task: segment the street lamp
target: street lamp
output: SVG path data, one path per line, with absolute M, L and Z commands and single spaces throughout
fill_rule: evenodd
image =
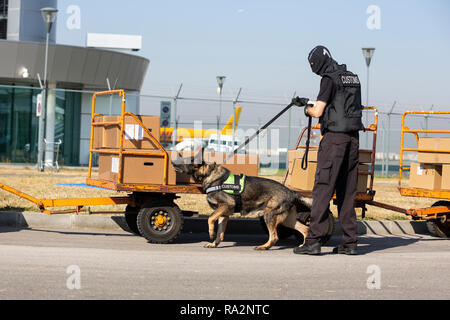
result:
M 46 7 L 41 9 L 42 18 L 46 26 L 46 39 L 45 56 L 44 77 L 44 81 L 42 93 L 42 103 L 41 112 L 39 120 L 38 148 L 38 171 L 43 171 L 44 169 L 43 163 L 44 147 L 44 133 L 46 108 L 47 92 L 47 76 L 48 54 L 49 36 L 53 25 L 55 21 L 58 10 L 54 8 Z
M 220 149 L 221 144 L 220 131 L 220 125 L 222 106 L 222 91 L 223 85 L 225 81 L 226 77 L 224 76 L 218 76 L 216 77 L 218 85 L 218 86 L 217 90 L 219 94 L 220 100 L 219 111 L 219 115 L 217 118 L 217 129 L 218 139 L 219 151 Z
M 225 81 L 226 77 L 224 76 L 217 76 L 218 89 L 217 90 L 219 94 L 220 98 L 220 103 L 219 116 L 219 120 L 221 117 L 221 103 L 222 91 L 223 85 Z
M 367 68 L 367 85 L 366 102 L 366 106 L 369 106 L 369 68 L 375 49 L 376 48 L 367 47 L 366 48 L 362 48 L 363 54 L 366 62 Z M 366 127 L 368 124 L 368 111 L 366 111 Z M 368 135 L 366 135 L 366 145 L 368 148 Z

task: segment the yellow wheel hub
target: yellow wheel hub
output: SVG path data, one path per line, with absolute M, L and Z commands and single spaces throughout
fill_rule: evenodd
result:
M 166 225 L 167 219 L 164 215 L 160 213 L 161 214 L 156 215 L 155 218 L 155 225 L 158 227 L 164 227 Z
M 153 227 L 153 229 L 160 231 L 164 231 L 168 229 L 168 228 L 171 224 L 171 219 L 168 215 L 167 212 L 161 211 L 159 211 L 153 215 L 151 219 L 151 223 Z

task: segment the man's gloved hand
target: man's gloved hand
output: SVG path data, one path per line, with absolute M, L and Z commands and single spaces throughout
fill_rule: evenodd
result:
M 308 98 L 301 98 L 297 96 L 298 97 L 293 98 L 292 100 L 292 104 L 293 104 L 300 107 L 306 106 L 309 100 Z
M 309 115 L 308 110 L 309 109 L 311 105 L 305 105 L 304 109 L 304 113 L 306 117 L 311 117 L 311 115 Z

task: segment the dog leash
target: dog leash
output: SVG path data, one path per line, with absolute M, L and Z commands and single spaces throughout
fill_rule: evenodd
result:
M 247 138 L 245 142 L 243 143 L 237 148 L 232 152 L 230 152 L 226 158 L 226 160 L 234 156 L 237 152 L 243 148 L 252 140 L 257 136 L 258 136 L 260 132 L 267 128 L 269 126 L 283 114 L 288 110 L 295 104 L 291 103 L 288 105 L 274 117 L 255 132 L 251 137 Z
M 312 118 L 310 115 L 308 118 L 308 123 L 307 136 L 305 152 L 302 159 L 301 168 L 304 170 L 306 170 L 308 166 L 308 157 L 310 142 L 311 131 L 312 125 Z

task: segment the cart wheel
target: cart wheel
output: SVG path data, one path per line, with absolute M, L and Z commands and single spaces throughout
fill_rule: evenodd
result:
M 125 220 L 127 224 L 127 225 L 132 232 L 133 233 L 139 236 L 141 236 L 141 234 L 137 226 L 137 217 L 139 209 L 135 207 L 128 205 L 127 204 L 125 211 Z
M 169 243 L 176 239 L 182 230 L 183 224 L 183 216 L 178 206 L 170 201 L 151 201 L 141 208 L 137 216 L 137 226 L 141 235 L 151 243 L 156 243 L 160 244 L 165 243 Z
M 439 237 L 445 238 L 450 237 L 450 222 L 447 217 L 444 216 L 443 218 L 431 219 L 426 221 L 426 225 L 429 232 L 433 235 Z M 450 202 L 448 201 L 438 201 L 432 205 L 432 207 L 443 206 L 449 206 Z

